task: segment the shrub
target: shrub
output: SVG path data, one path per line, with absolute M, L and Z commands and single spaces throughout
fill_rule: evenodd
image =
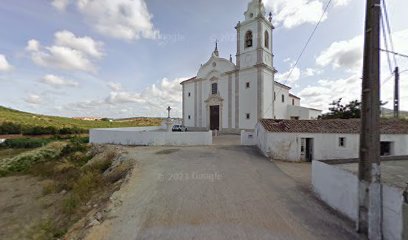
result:
M 81 138 L 74 138 L 70 140 L 69 144 L 68 144 L 63 148 L 61 152 L 61 156 L 67 156 L 73 153 L 78 152 L 84 152 L 88 150 L 90 148 L 85 144 L 83 143 L 83 139 Z
M 48 139 L 32 138 L 18 138 L 16 139 L 8 139 L 4 142 L 4 146 L 5 146 L 9 148 L 35 148 L 42 147 L 46 145 L 52 141 L 52 139 Z
M 20 134 L 22 130 L 22 128 L 21 124 L 14 123 L 10 122 L 3 122 L 0 126 L 0 134 Z
M 33 136 L 42 135 L 54 135 L 58 133 L 58 129 L 52 126 L 43 127 L 41 126 L 25 126 L 27 127 L 23 127 L 22 133 L 24 134 L 22 135 L 29 135 Z
M 45 162 L 56 159 L 60 155 L 62 150 L 66 144 L 59 142 L 54 142 L 56 143 L 51 143 L 46 146 L 29 152 L 23 153 L 15 157 L 7 159 L 3 159 L 0 163 L 0 176 L 6 175 L 10 173 L 14 173 L 23 172 L 27 170 L 32 166 L 38 163 Z
M 74 127 L 70 128 L 68 127 L 64 127 L 66 128 L 62 128 L 58 130 L 58 134 L 62 135 L 77 134 L 85 133 L 86 131 L 86 130 Z

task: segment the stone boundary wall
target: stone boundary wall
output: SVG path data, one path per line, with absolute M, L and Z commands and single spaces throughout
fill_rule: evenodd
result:
M 157 129 L 147 130 L 141 130 L 138 128 L 125 129 L 94 129 L 90 130 L 90 143 L 97 144 L 111 144 L 133 146 L 187 146 L 210 145 L 212 144 L 212 132 L 174 132 L 158 131 Z

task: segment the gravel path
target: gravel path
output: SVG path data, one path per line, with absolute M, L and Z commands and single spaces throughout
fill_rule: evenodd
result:
M 102 225 L 98 227 L 100 235 L 91 232 L 89 239 L 95 238 L 112 240 L 133 239 L 201 239 L 205 240 L 220 239 L 331 239 L 360 239 L 354 232 L 352 224 L 338 217 L 328 210 L 304 188 L 279 169 L 276 165 L 260 155 L 255 148 L 238 146 L 210 146 L 205 147 L 171 148 L 128 148 L 129 156 L 136 161 L 137 165 L 130 180 L 115 197 L 123 203 L 113 210 Z

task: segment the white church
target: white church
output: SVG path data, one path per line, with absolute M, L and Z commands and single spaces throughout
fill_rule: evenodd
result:
M 253 130 L 260 119 L 315 119 L 320 115 L 321 111 L 300 106 L 300 98 L 290 93 L 291 88 L 274 80 L 275 70 L 273 62 L 274 57 L 272 36 L 274 27 L 272 23 L 272 15 L 267 19 L 265 13 L 265 8 L 262 0 L 251 0 L 245 13 L 245 20 L 236 25 L 237 37 L 237 46 L 236 63 L 234 64 L 232 58 L 228 60 L 220 57 L 217 45 L 209 60 L 201 66 L 196 76 L 181 83 L 182 87 L 183 107 L 183 123 L 190 130 L 218 130 L 225 133 L 237 133 L 241 130 Z

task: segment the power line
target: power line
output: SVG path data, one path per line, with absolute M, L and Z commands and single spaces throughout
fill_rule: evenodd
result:
M 398 53 L 394 51 L 383 49 L 379 49 L 379 50 L 384 52 L 388 52 L 396 56 L 408 58 L 408 55 L 403 54 L 399 53 Z
M 332 1 L 333 0 L 329 0 L 319 20 L 315 26 L 305 45 L 297 59 L 295 63 L 292 67 L 287 78 L 287 82 L 289 80 L 294 70 L 297 66 L 301 58 L 306 50 L 319 26 L 323 19 L 326 14 L 327 11 Z
M 387 35 L 386 29 L 384 21 L 384 14 L 382 14 L 381 17 L 381 23 L 383 35 L 384 43 L 386 50 L 385 52 L 387 56 L 387 59 L 389 68 L 391 75 L 393 72 L 393 67 L 391 61 L 389 49 Z M 394 58 L 395 60 L 395 56 L 393 56 Z
M 385 16 L 386 24 L 388 31 L 390 41 L 391 51 L 395 52 L 394 51 L 394 46 L 393 42 L 392 35 L 391 27 L 388 15 L 388 12 L 386 2 L 385 0 L 382 0 L 383 7 L 383 11 Z M 395 66 L 398 66 L 397 61 L 395 55 L 394 56 L 394 62 Z
M 290 78 L 293 72 L 297 66 L 310 43 L 313 37 L 322 21 L 328 10 L 332 1 L 333 0 L 329 0 L 326 6 L 325 7 L 323 12 L 319 20 L 315 26 L 305 45 L 299 55 L 295 63 L 292 67 L 285 81 L 282 83 L 280 84 L 284 84 L 289 81 Z M 266 112 L 271 108 L 273 107 L 275 100 L 275 93 L 273 93 L 273 103 L 268 108 Z M 279 90 L 276 95 L 277 96 L 280 92 L 280 90 Z

